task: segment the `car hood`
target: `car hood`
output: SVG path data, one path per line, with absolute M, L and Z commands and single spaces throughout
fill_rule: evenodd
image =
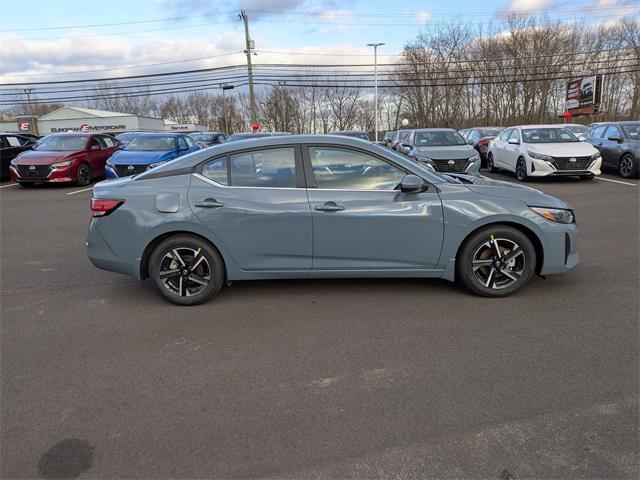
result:
M 436 160 L 461 159 L 467 159 L 472 156 L 477 155 L 477 151 L 472 147 L 468 145 L 462 145 L 458 146 L 437 146 L 429 147 L 425 146 L 415 147 L 414 151 L 415 155 L 424 156 Z
M 591 144 L 583 142 L 568 142 L 564 143 L 545 143 L 525 144 L 525 150 L 556 157 L 570 157 L 589 156 L 597 152 L 597 151 Z
M 162 161 L 166 161 L 175 158 L 175 151 L 135 151 L 119 150 L 110 157 L 110 163 L 116 164 L 137 165 L 146 165 Z
M 48 165 L 67 160 L 72 160 L 83 155 L 84 152 L 65 152 L 43 151 L 29 150 L 23 152 L 16 157 L 15 162 L 16 164 L 39 165 Z
M 480 194 L 519 200 L 530 206 L 535 206 L 552 208 L 573 209 L 569 204 L 557 198 L 530 187 L 513 183 L 496 180 L 480 176 L 462 175 L 446 174 L 448 175 L 457 178 L 470 190 L 476 193 Z

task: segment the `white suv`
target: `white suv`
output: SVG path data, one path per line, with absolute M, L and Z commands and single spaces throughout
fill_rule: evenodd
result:
M 554 125 L 533 125 L 512 127 L 503 131 L 500 135 L 490 142 L 487 160 L 487 168 L 491 172 L 502 169 L 514 172 L 518 181 L 525 181 L 530 177 L 557 176 L 577 176 L 583 179 L 591 179 L 600 174 L 602 160 L 599 152 L 589 143 L 582 142 L 572 133 L 567 129 Z

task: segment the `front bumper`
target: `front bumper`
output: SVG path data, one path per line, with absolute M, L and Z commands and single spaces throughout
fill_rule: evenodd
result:
M 533 159 L 529 159 L 530 163 L 529 167 L 530 171 L 528 175 L 532 177 L 561 176 L 596 176 L 601 174 L 602 157 L 598 157 L 597 159 L 592 161 L 586 168 L 564 169 L 560 170 L 548 162 L 543 160 Z
M 542 275 L 549 275 L 567 272 L 578 264 L 579 260 L 579 232 L 576 224 L 562 224 L 551 222 L 546 222 L 543 228 L 547 245 L 545 245 L 543 256 L 543 263 L 539 273 Z
M 63 168 L 58 168 L 54 169 L 50 168 L 45 172 L 37 171 L 33 174 L 25 174 L 21 175 L 18 170 L 14 165 L 10 165 L 9 172 L 10 177 L 13 182 L 26 183 L 67 183 L 76 181 L 76 167 L 72 164 L 71 166 Z

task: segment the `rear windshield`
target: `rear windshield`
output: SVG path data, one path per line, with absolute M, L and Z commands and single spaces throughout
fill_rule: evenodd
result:
M 137 135 L 139 135 L 139 133 L 131 132 L 127 132 L 127 133 L 116 134 L 116 138 L 121 141 L 128 141 L 135 137 Z
M 460 134 L 454 131 L 434 131 L 432 132 L 419 132 L 415 134 L 414 142 L 415 146 L 440 146 L 461 145 L 465 145 L 466 143 Z
M 636 123 L 632 124 L 628 124 L 622 125 L 622 128 L 626 137 L 633 140 L 640 140 L 640 123 Z
M 209 134 L 201 133 L 199 134 L 192 134 L 190 135 L 194 140 L 202 142 L 212 142 L 213 140 L 214 134 Z
M 571 132 L 564 128 L 535 128 L 531 129 L 522 129 L 523 143 L 560 143 L 579 142 L 578 138 L 574 136 Z
M 174 150 L 175 146 L 175 137 L 171 136 L 137 136 L 126 146 L 125 150 L 132 151 L 167 151 Z
M 40 141 L 34 149 L 34 150 L 45 151 L 74 151 L 83 150 L 87 144 L 88 137 L 84 136 L 48 136 Z
M 501 133 L 502 129 L 479 129 L 478 131 L 481 137 L 493 137 L 497 136 Z

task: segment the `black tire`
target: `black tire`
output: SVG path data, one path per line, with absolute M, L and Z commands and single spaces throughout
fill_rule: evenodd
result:
M 490 151 L 487 156 L 487 169 L 489 173 L 494 173 L 498 171 L 499 170 L 495 167 L 493 155 Z
M 526 163 L 524 159 L 524 158 L 520 157 L 517 162 L 516 167 L 516 179 L 521 182 L 526 182 L 529 178 L 527 171 Z
M 536 261 L 536 253 L 533 244 L 525 234 L 513 227 L 498 224 L 485 227 L 474 233 L 465 240 L 458 253 L 456 261 L 456 277 L 466 289 L 477 295 L 487 297 L 503 297 L 512 293 L 524 286 L 535 273 Z M 521 252 L 513 259 L 508 261 L 508 264 L 502 263 L 501 270 L 496 270 L 493 266 L 494 261 L 492 237 L 498 242 L 499 249 L 504 256 L 498 260 L 506 259 L 510 253 L 515 253 L 517 249 L 508 250 L 503 247 L 512 244 L 520 248 Z M 474 260 L 478 254 L 482 255 L 486 253 L 487 243 L 489 243 L 489 258 L 475 260 L 479 262 L 492 262 L 492 265 L 480 267 L 474 266 Z M 505 270 L 518 280 L 514 280 L 501 273 Z M 486 277 L 489 281 L 489 286 L 480 280 Z M 495 283 L 490 282 L 491 274 Z M 498 281 L 507 283 L 501 285 Z
M 632 154 L 627 153 L 619 160 L 618 165 L 618 172 L 620 176 L 627 179 L 638 178 L 639 171 L 638 160 L 634 158 Z
M 81 186 L 88 186 L 91 182 L 91 174 L 89 166 L 85 162 L 84 164 L 79 165 L 77 170 L 76 177 L 76 185 Z
M 225 278 L 225 269 L 223 260 L 217 250 L 208 242 L 199 237 L 185 234 L 178 234 L 163 241 L 153 250 L 149 262 L 149 273 L 159 291 L 166 299 L 175 304 L 185 306 L 195 305 L 203 303 L 219 292 L 224 284 Z M 190 294 L 188 285 L 192 285 L 194 290 L 201 288 L 190 277 L 181 274 L 169 276 L 165 275 L 173 270 L 164 269 L 168 260 L 172 266 L 175 260 L 178 269 L 187 269 L 195 264 L 200 268 L 206 268 L 205 273 L 208 272 L 208 284 L 199 291 Z M 178 259 L 173 255 L 176 250 L 183 266 L 178 265 Z M 189 250 L 199 252 L 192 256 L 185 255 Z M 184 296 L 174 291 L 179 288 L 181 294 L 184 285 Z M 201 274 L 197 269 L 192 276 L 196 278 L 195 273 Z M 200 281 L 205 276 L 197 276 Z M 179 287 L 175 286 L 177 280 Z M 160 277 L 162 272 L 164 278 Z M 205 262 L 200 256 L 204 257 Z
M 596 177 L 593 175 L 584 175 L 579 177 L 580 180 L 587 181 L 593 180 Z

